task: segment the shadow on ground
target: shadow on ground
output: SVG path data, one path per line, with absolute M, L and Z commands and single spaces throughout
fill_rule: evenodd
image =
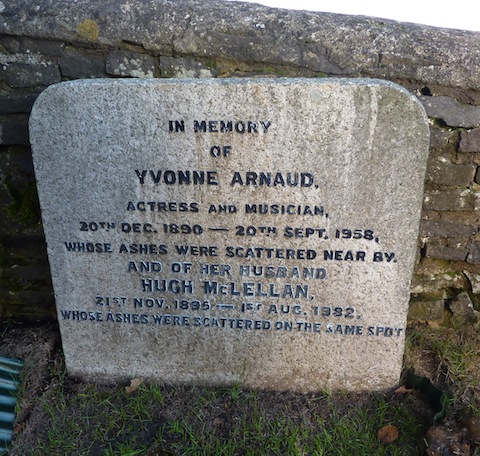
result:
M 433 383 L 447 391 L 446 416 L 434 427 L 433 420 L 436 411 L 426 393 L 403 387 L 395 391 L 371 394 L 356 394 L 320 392 L 315 394 L 297 394 L 281 392 L 253 392 L 236 387 L 215 389 L 196 386 L 156 385 L 141 383 L 128 392 L 123 384 L 99 385 L 79 381 L 66 376 L 58 330 L 54 323 L 36 326 L 8 325 L 0 333 L 0 356 L 16 357 L 26 360 L 19 394 L 14 438 L 9 451 L 10 456 L 41 455 L 220 455 L 281 455 L 290 454 L 347 455 L 420 455 L 439 456 L 480 454 L 476 444 L 480 439 L 479 407 L 477 394 L 480 383 L 475 383 L 463 349 L 468 349 L 473 364 L 478 371 L 479 350 L 473 350 L 479 340 L 475 330 L 468 335 L 454 330 L 441 334 L 423 324 L 410 328 L 405 365 L 430 378 Z M 445 348 L 446 340 L 457 346 L 458 362 L 464 361 L 463 372 L 452 372 L 453 361 Z M 379 430 L 395 431 L 384 437 Z M 471 376 L 462 380 L 461 375 Z

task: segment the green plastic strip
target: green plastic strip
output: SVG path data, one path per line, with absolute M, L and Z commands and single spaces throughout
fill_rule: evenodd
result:
M 436 425 L 445 415 L 445 408 L 448 401 L 448 397 L 446 393 L 432 384 L 429 378 L 422 376 L 418 376 L 414 374 L 413 370 L 409 369 L 406 373 L 406 377 L 405 386 L 408 388 L 413 388 L 425 394 L 429 401 L 435 412 L 433 419 L 433 424 Z
M 0 411 L 0 422 L 13 423 L 15 419 L 15 413 Z
M 9 391 L 16 391 L 18 390 L 19 382 L 12 380 L 4 379 L 0 379 L 0 389 L 3 389 Z
M 15 407 L 16 401 L 15 397 L 8 395 L 10 396 L 4 395 L 0 395 L 0 406 L 12 408 Z
M 12 368 L 8 366 L 2 366 L 0 363 L 0 376 L 4 378 L 7 378 L 18 377 L 20 373 L 16 368 Z
M 0 442 L 9 442 L 12 440 L 13 434 L 13 430 L 0 429 Z
M 19 372 L 23 367 L 25 362 L 21 360 L 16 358 L 11 358 L 1 357 L 0 355 L 0 365 L 9 366 L 7 367 L 16 368 Z
M 15 393 L 18 391 L 20 373 L 25 363 L 21 359 L 0 357 L 0 456 L 6 455 L 8 451 L 7 446 L 13 437 L 13 426 L 15 419 L 15 413 L 14 413 L 16 401 Z

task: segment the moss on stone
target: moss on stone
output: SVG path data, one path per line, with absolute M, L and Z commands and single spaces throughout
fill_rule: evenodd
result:
M 81 37 L 94 42 L 98 40 L 99 32 L 98 26 L 96 22 L 90 19 L 86 19 L 77 26 L 77 31 Z
M 18 221 L 25 226 L 29 226 L 39 224 L 41 219 L 41 214 L 38 197 L 36 185 L 35 181 L 30 181 L 22 188 L 18 188 L 12 184 L 10 176 L 7 176 L 4 182 L 4 185 L 11 199 L 11 203 L 7 204 L 5 208 L 5 211 L 8 216 Z

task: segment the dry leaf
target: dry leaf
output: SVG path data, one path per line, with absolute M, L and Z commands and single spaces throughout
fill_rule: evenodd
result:
M 402 385 L 393 392 L 396 394 L 405 394 L 409 393 L 413 391 L 413 388 L 407 388 L 403 385 Z
M 136 378 L 131 380 L 130 385 L 125 387 L 125 391 L 127 394 L 131 394 L 136 391 L 143 382 L 143 379 L 139 378 Z
M 383 443 L 391 443 L 398 439 L 399 435 L 399 433 L 398 428 L 392 425 L 388 425 L 383 427 L 378 431 L 377 436 L 378 440 Z
M 23 422 L 18 423 L 14 428 L 14 433 L 17 434 L 21 433 L 24 430 L 25 426 L 25 422 L 21 421 Z

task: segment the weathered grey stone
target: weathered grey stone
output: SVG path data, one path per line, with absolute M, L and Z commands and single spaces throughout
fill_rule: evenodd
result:
M 108 54 L 106 65 L 106 70 L 109 74 L 118 76 L 144 78 L 152 78 L 155 76 L 156 64 L 156 60 L 152 57 L 145 55 L 128 51 L 113 51 Z
M 36 291 L 26 290 L 17 290 L 8 292 L 5 297 L 0 290 L 0 299 L 2 303 L 2 308 L 5 303 L 15 303 L 15 314 L 12 310 L 12 305 L 8 306 L 6 312 L 2 315 L 2 319 L 9 319 L 15 316 L 25 322 L 35 322 L 37 325 L 39 322 L 52 321 L 54 318 L 55 307 L 54 300 L 51 290 L 40 290 Z
M 419 98 L 426 110 L 428 116 L 431 117 L 443 120 L 448 126 L 455 127 L 473 128 L 480 125 L 480 106 L 463 105 L 453 98 L 442 96 L 431 97 L 421 96 Z
M 374 18 L 275 9 L 253 4 L 215 0 L 143 0 L 137 3 L 130 0 L 78 0 L 72 3 L 61 0 L 2 0 L 5 6 L 0 23 L 0 34 L 21 35 L 36 38 L 120 47 L 126 42 L 135 43 L 147 49 L 167 54 L 187 55 L 204 59 L 217 58 L 242 62 L 261 62 L 293 66 L 334 75 L 357 74 L 391 79 L 416 80 L 440 86 L 480 89 L 480 58 L 478 33 L 416 25 Z
M 56 41 L 33 39 L 21 36 L 0 36 L 0 45 L 10 52 L 13 53 L 39 53 L 54 56 L 60 56 L 64 51 L 65 43 L 58 41 Z
M 476 153 L 480 152 L 480 129 L 474 129 L 472 130 L 465 130 L 461 132 L 460 139 L 459 148 L 459 152 Z
M 479 191 L 475 191 L 473 192 L 474 196 L 474 199 L 475 203 L 474 207 L 474 211 L 479 211 L 480 209 L 480 193 Z
M 467 292 L 463 292 L 453 298 L 449 305 L 449 307 L 453 314 L 453 320 L 457 323 L 470 323 L 476 321 L 473 304 Z
M 477 233 L 477 228 L 472 225 L 465 225 L 456 223 L 451 221 L 437 220 L 422 220 L 420 224 L 420 232 L 419 230 L 420 237 L 438 237 L 445 238 L 466 237 L 471 236 Z
M 453 164 L 442 154 L 431 154 L 430 157 L 427 169 L 426 181 L 441 185 L 463 187 L 467 187 L 473 182 L 477 169 L 477 165 L 471 164 Z
M 57 65 L 32 65 L 24 63 L 10 63 L 5 71 L 5 78 L 8 84 L 13 87 L 21 88 L 25 87 L 46 86 L 60 81 L 61 77 L 59 69 Z
M 452 272 L 453 273 L 421 274 L 415 274 L 412 279 L 412 283 L 411 292 L 418 295 L 422 294 L 439 293 L 443 290 L 452 289 L 461 290 L 466 288 L 466 280 L 464 276 L 461 272 Z
M 428 149 L 428 123 L 423 109 L 414 96 L 394 84 L 376 80 L 320 79 L 245 79 L 213 80 L 92 80 L 59 84 L 44 91 L 35 104 L 31 118 L 32 145 L 67 368 L 75 376 L 106 379 L 140 376 L 166 381 L 224 385 L 239 383 L 250 388 L 308 391 L 327 387 L 359 391 L 390 388 L 398 382 L 401 370 L 406 320 Z
M 24 121 L 0 122 L 0 144 L 5 145 L 29 145 L 28 132 L 28 121 L 24 120 Z
M 473 242 L 468 245 L 469 253 L 467 258 L 467 262 L 475 264 L 480 264 L 480 242 Z
M 7 160 L 8 164 L 7 173 L 20 179 L 32 180 L 34 173 L 33 164 L 31 154 L 28 147 L 20 145 L 13 145 L 8 148 L 8 156 Z M 3 172 L 7 168 L 2 168 Z
M 0 37 L 0 46 L 4 49 L 9 52 L 15 53 L 19 52 L 21 47 L 20 44 L 20 37 L 11 36 L 5 35 L 1 36 Z
M 33 94 L 19 95 L 14 95 L 0 96 L 0 114 L 7 114 L 28 113 L 30 112 L 34 102 L 38 96 L 38 94 L 34 93 Z
M 60 61 L 60 69 L 63 76 L 74 79 L 95 78 L 105 77 L 105 61 L 99 56 L 95 56 L 93 55 L 87 56 L 78 52 L 70 51 L 61 56 Z
M 7 279 L 11 277 L 17 279 L 23 280 L 28 282 L 41 280 L 44 281 L 50 279 L 50 271 L 46 268 L 41 268 L 36 265 L 15 265 L 8 270 L 10 271 L 3 276 Z
M 426 257 L 428 258 L 443 259 L 451 261 L 465 261 L 470 250 L 463 248 L 459 248 L 447 246 L 431 244 L 427 244 L 426 253 Z
M 463 153 L 459 152 L 452 160 L 452 162 L 456 164 L 471 164 L 480 165 L 480 152 L 478 153 Z
M 424 204 L 423 206 L 425 210 L 436 211 L 470 211 L 475 209 L 475 193 L 469 189 L 448 189 L 444 190 L 425 190 Z
M 432 300 L 414 300 L 410 302 L 408 313 L 408 320 L 415 320 L 433 322 L 443 322 L 445 315 L 445 304 L 443 299 L 436 299 Z
M 433 149 L 442 149 L 448 145 L 451 135 L 452 137 L 452 132 L 447 131 L 431 126 L 430 131 L 430 147 Z
M 180 58 L 174 57 L 166 57 L 162 56 L 160 59 L 160 69 L 162 77 L 185 78 L 206 78 L 216 76 L 217 72 L 213 71 L 201 62 L 197 62 L 192 58 L 184 57 Z
M 22 256 L 28 255 L 37 257 L 46 258 L 43 263 L 47 264 L 45 249 L 45 239 L 43 235 L 39 233 L 28 234 L 28 235 L 22 234 L 11 234 L 3 235 L 0 239 L 0 245 L 4 248 L 13 250 L 21 253 Z
M 480 274 L 475 273 L 470 271 L 464 271 L 465 276 L 466 275 L 470 282 L 471 288 L 473 294 L 480 294 Z

